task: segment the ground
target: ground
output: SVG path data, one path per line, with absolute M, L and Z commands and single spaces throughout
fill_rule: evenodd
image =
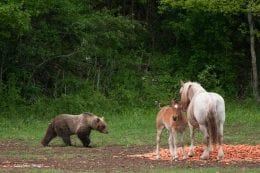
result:
M 50 147 L 44 147 L 40 145 L 31 144 L 25 141 L 13 140 L 5 140 L 0 142 L 0 171 L 5 171 L 9 172 L 14 171 L 33 168 L 38 169 L 51 169 L 64 170 L 73 172 L 82 171 L 96 171 L 103 172 L 126 171 L 138 172 L 143 169 L 147 170 L 157 168 L 188 167 L 232 167 L 244 169 L 245 168 L 259 168 L 260 162 L 260 147 L 258 144 L 255 150 L 257 155 L 251 160 L 242 158 L 238 161 L 226 162 L 219 162 L 213 159 L 209 161 L 202 161 L 189 158 L 185 160 L 175 161 L 171 162 L 169 159 L 154 160 L 154 155 L 150 154 L 154 152 L 155 146 L 150 145 L 142 146 L 95 146 L 92 148 L 84 148 L 80 145 L 69 147 L 58 145 L 53 145 Z M 167 146 L 162 146 L 166 151 Z

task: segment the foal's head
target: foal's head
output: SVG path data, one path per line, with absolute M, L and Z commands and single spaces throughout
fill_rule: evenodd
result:
M 172 109 L 173 107 L 174 112 L 173 117 L 173 121 L 176 121 L 182 118 L 182 106 L 180 102 L 172 100 L 171 105 Z

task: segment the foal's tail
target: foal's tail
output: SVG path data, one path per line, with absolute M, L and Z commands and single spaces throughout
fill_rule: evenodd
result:
M 155 106 L 158 107 L 159 111 L 162 107 L 161 106 L 161 103 L 160 102 L 156 100 L 155 102 Z
M 215 115 L 216 114 L 216 110 L 212 109 L 210 109 L 210 110 L 207 117 L 206 123 L 208 130 L 208 132 L 211 138 L 213 144 L 217 143 L 218 141 L 217 142 L 218 138 L 217 127 Z

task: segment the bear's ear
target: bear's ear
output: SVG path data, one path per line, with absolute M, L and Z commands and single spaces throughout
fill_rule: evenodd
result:
M 96 121 L 97 123 L 100 122 L 100 118 L 97 118 Z

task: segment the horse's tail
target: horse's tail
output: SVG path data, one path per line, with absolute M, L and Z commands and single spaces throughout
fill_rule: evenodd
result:
M 208 128 L 208 132 L 212 141 L 213 144 L 217 143 L 218 137 L 217 128 L 217 124 L 215 116 L 216 114 L 216 110 L 211 108 L 210 109 L 208 113 L 207 120 L 206 119 L 207 123 L 206 124 Z
M 41 142 L 41 143 L 43 146 L 47 146 L 52 138 L 56 136 L 56 133 L 53 126 L 53 122 L 51 123 L 50 123 L 48 127 L 45 135 Z

